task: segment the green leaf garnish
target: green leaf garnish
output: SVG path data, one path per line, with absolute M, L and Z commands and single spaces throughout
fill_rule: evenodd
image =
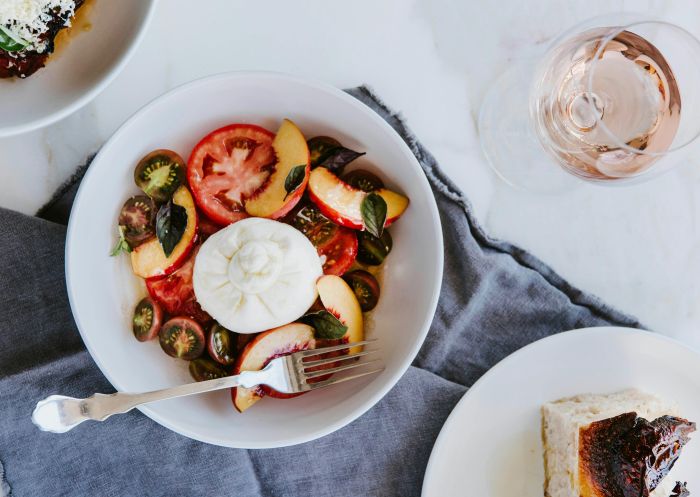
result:
M 305 177 L 306 173 L 306 165 L 302 164 L 294 167 L 290 170 L 285 180 L 284 186 L 286 191 L 285 199 L 301 185 Z
M 119 238 L 117 242 L 110 253 L 111 257 L 118 256 L 121 252 L 128 253 L 133 252 L 125 237 L 125 226 L 118 226 L 119 234 Z
M 343 337 L 347 331 L 348 327 L 343 324 L 332 314 L 326 310 L 322 310 L 317 312 L 308 314 L 302 317 L 302 321 L 306 322 L 315 329 L 317 338 L 326 339 L 338 339 Z
M 10 52 L 20 51 L 28 45 L 28 42 L 17 36 L 13 33 L 7 28 L 0 25 L 0 49 Z
M 365 229 L 374 236 L 381 237 L 383 232 L 384 226 L 386 221 L 387 209 L 386 201 L 378 194 L 374 193 L 369 193 L 363 200 L 361 204 L 361 213 Z
M 171 200 L 161 206 L 156 217 L 156 235 L 162 247 L 166 257 L 170 256 L 175 247 L 181 239 L 185 231 L 187 224 L 187 210 L 182 206 L 175 204 Z

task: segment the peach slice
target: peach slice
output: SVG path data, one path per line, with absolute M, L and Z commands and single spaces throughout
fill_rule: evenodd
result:
M 184 262 L 192 249 L 196 240 L 198 222 L 194 201 L 188 189 L 181 185 L 173 195 L 172 202 L 185 208 L 187 213 L 187 224 L 183 236 L 174 249 L 170 256 L 166 257 L 161 245 L 157 238 L 153 238 L 134 249 L 131 254 L 132 269 L 135 274 L 145 279 L 164 276 L 172 273 Z
M 321 301 L 328 312 L 336 316 L 347 328 L 346 332 L 342 339 L 344 343 L 358 342 L 364 340 L 364 334 L 363 317 L 360 305 L 353 290 L 341 277 L 333 275 L 324 275 L 317 282 L 317 287 Z M 348 352 L 352 354 L 361 351 L 361 347 L 352 347 Z
M 300 130 L 292 121 L 285 119 L 282 123 L 272 143 L 277 159 L 275 170 L 269 178 L 267 186 L 258 194 L 245 202 L 245 211 L 252 216 L 277 219 L 287 214 L 300 200 L 308 182 L 310 171 L 310 156 L 306 140 Z M 293 192 L 288 195 L 285 186 L 285 181 L 290 171 L 295 167 L 300 165 L 305 165 L 305 174 L 302 182 Z
M 258 334 L 253 340 L 248 343 L 240 353 L 234 367 L 233 374 L 238 374 L 243 371 L 255 371 L 263 369 L 272 359 L 302 350 L 315 349 L 314 331 L 312 327 L 299 323 L 292 323 L 287 325 Z M 253 388 L 234 387 L 231 391 L 233 405 L 239 412 L 243 412 L 263 397 L 264 393 L 261 387 Z
M 326 168 L 319 167 L 311 171 L 308 185 L 308 189 L 311 200 L 317 205 L 323 214 L 338 224 L 346 227 L 360 230 L 364 228 L 361 212 L 362 202 L 368 193 L 351 186 L 340 179 Z M 387 215 L 385 223 L 385 227 L 390 225 L 401 216 L 408 206 L 409 198 L 384 188 L 374 192 L 382 197 L 387 205 Z

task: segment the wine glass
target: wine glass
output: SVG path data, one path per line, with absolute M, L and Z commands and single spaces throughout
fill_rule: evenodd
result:
M 529 191 L 557 192 L 570 188 L 575 182 L 575 177 L 600 184 L 617 185 L 643 181 L 662 173 L 682 161 L 699 142 L 700 130 L 700 42 L 693 34 L 679 26 L 660 20 L 650 20 L 627 14 L 590 19 L 567 31 L 554 41 L 539 60 L 521 61 L 504 74 L 486 95 L 479 117 L 479 132 L 483 150 L 493 170 L 509 184 Z

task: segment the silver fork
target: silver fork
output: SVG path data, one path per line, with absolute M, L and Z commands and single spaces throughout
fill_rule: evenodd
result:
M 313 357 L 332 352 L 337 352 L 374 343 L 376 339 L 302 351 L 274 359 L 261 371 L 243 371 L 238 375 L 181 385 L 175 387 L 142 393 L 122 393 L 104 394 L 96 393 L 91 397 L 80 399 L 59 395 L 52 395 L 37 403 L 32 415 L 32 421 L 43 431 L 58 433 L 64 433 L 86 420 L 103 421 L 114 414 L 127 412 L 135 407 L 146 403 L 240 386 L 246 388 L 250 388 L 260 385 L 266 385 L 282 393 L 296 393 L 310 391 L 383 371 L 384 367 L 379 364 L 380 360 L 364 361 L 355 361 L 361 357 L 378 351 L 367 350 L 356 353 L 312 360 Z M 375 368 L 348 375 L 336 376 L 318 381 L 308 381 L 331 374 L 340 373 L 364 366 L 374 364 Z M 330 365 L 337 362 L 342 364 L 331 368 L 310 370 L 325 365 Z

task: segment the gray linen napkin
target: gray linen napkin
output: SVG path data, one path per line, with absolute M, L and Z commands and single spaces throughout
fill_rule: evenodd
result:
M 390 110 L 365 86 L 348 91 L 386 119 L 409 144 L 430 180 L 440 210 L 445 240 L 445 269 L 441 297 L 431 331 L 413 366 L 384 399 L 357 421 L 327 437 L 295 447 L 253 451 L 219 448 L 190 440 L 163 428 L 136 411 L 103 423 L 87 423 L 63 436 L 39 432 L 29 419 L 36 401 L 56 392 L 79 397 L 113 391 L 84 348 L 70 313 L 64 281 L 63 256 L 66 218 L 83 168 L 35 218 L 0 209 L 0 327 L 0 493 L 20 497 L 53 496 L 170 496 L 174 495 L 255 496 L 418 496 L 431 447 L 447 415 L 466 390 L 489 368 L 512 352 L 537 339 L 572 328 L 613 324 L 638 327 L 638 322 L 572 286 L 530 254 L 510 244 L 489 238 L 474 219 L 467 200 L 440 170 L 435 160 L 416 140 L 400 117 Z

